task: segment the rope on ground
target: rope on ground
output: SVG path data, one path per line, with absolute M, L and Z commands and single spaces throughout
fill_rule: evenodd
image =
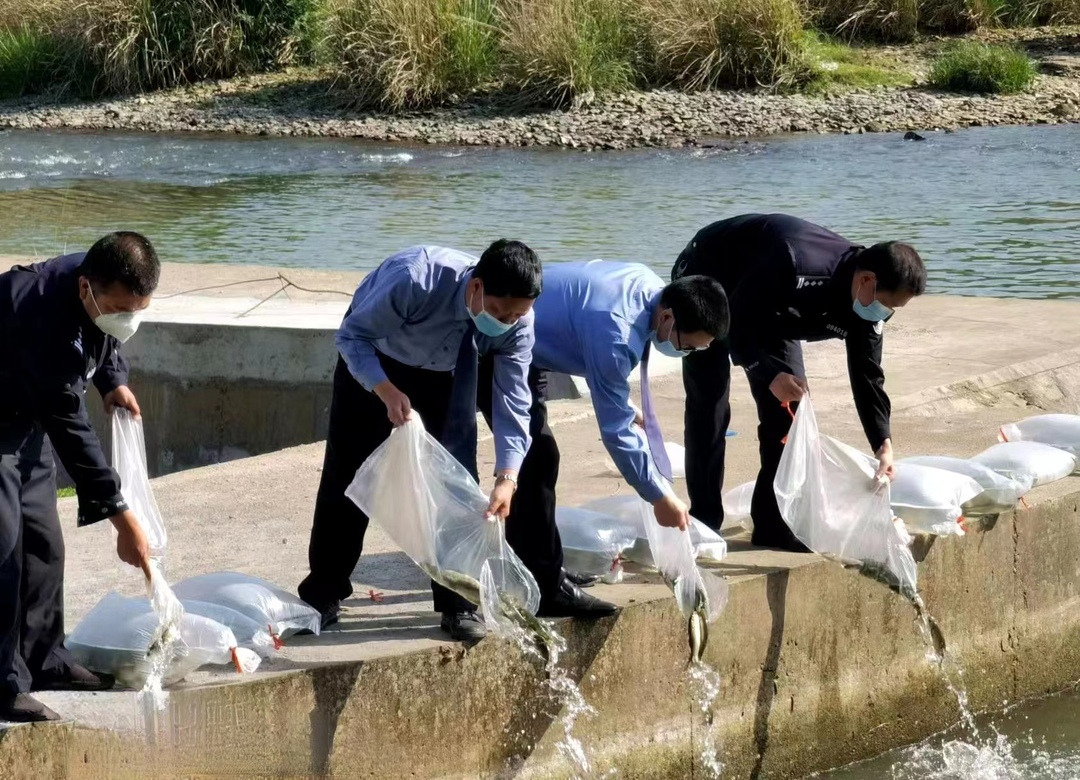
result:
M 163 300 L 206 291 L 259 283 L 280 282 L 280 287 L 254 305 L 237 316 L 238 318 L 245 317 L 257 308 L 283 292 L 288 296 L 287 290 L 291 287 L 303 292 L 314 294 L 326 294 L 341 295 L 351 298 L 353 294 L 339 290 L 308 288 L 297 284 L 279 272 L 273 277 L 246 280 L 194 288 L 165 295 L 157 296 L 159 300 Z

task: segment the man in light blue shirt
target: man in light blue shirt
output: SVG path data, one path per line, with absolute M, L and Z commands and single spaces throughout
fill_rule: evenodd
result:
M 322 613 L 324 626 L 338 621 L 341 601 L 352 594 L 350 577 L 359 559 L 369 518 L 344 494 L 361 463 L 416 409 L 428 430 L 475 474 L 477 361 L 482 354 L 494 364 L 486 392 L 497 400 L 492 425 L 496 447 L 496 479 L 488 512 L 505 521 L 516 489 L 517 475 L 530 444 L 528 370 L 534 340 L 532 306 L 542 289 L 541 264 L 535 253 L 521 242 L 501 240 L 492 244 L 479 260 L 456 250 L 432 246 L 415 246 L 387 259 L 360 284 L 335 340 L 340 355 L 336 369 L 324 465 L 315 510 L 309 550 L 310 573 L 299 587 L 299 596 Z M 485 633 L 472 604 L 433 582 L 435 609 L 443 614 L 442 627 L 455 639 L 474 642 Z
M 529 380 L 534 392 L 531 428 L 533 442 L 521 468 L 518 493 L 508 526 L 508 541 L 511 527 L 554 525 L 559 451 L 547 421 L 545 398 L 546 375 L 553 371 L 586 378 L 604 444 L 624 478 L 642 498 L 652 504 L 657 521 L 663 526 L 685 528 L 689 518 L 686 505 L 664 488 L 664 471 L 671 473 L 647 390 L 647 374 L 644 370 L 643 414 L 641 419 L 631 402 L 630 374 L 640 363 L 644 369 L 651 349 L 676 358 L 708 347 L 715 338 L 725 337 L 729 321 L 727 299 L 719 282 L 704 276 L 689 276 L 665 286 L 659 276 L 641 264 L 598 261 L 553 264 L 545 270 L 545 291 L 534 307 L 536 337 Z M 562 605 L 541 603 L 541 612 L 550 615 L 558 614 Z M 564 580 L 562 589 L 571 594 L 577 586 Z M 487 400 L 482 393 L 477 397 L 484 413 Z M 481 377 L 494 365 L 483 363 Z

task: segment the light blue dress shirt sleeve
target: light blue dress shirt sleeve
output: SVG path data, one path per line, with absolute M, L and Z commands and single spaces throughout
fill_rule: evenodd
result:
M 621 474 L 641 498 L 651 503 L 662 498 L 665 494 L 659 474 L 654 465 L 645 436 L 633 424 L 636 414 L 630 403 L 629 376 L 638 359 L 627 342 L 626 334 L 621 332 L 614 322 L 605 327 L 598 322 L 589 328 L 584 347 L 586 370 L 585 378 L 589 388 L 603 443 Z
M 410 264 L 402 263 L 377 269 L 376 276 L 360 286 L 354 296 L 351 308 L 335 336 L 335 343 L 350 372 L 364 388 L 370 391 L 388 379 L 378 360 L 375 342 L 400 330 L 425 293 L 415 278 Z
M 532 396 L 528 383 L 528 377 L 535 337 L 531 312 L 495 351 L 494 361 L 492 423 L 495 442 L 497 471 L 510 470 L 519 471 L 531 442 L 529 431 Z

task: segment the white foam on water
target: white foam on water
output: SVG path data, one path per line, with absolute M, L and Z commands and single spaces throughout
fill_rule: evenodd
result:
M 960 740 L 949 741 L 940 746 L 923 745 L 912 749 L 911 754 L 891 768 L 892 780 L 1022 780 L 1030 776 L 1022 763 L 1014 757 L 1011 746 L 1006 738 L 999 734 L 993 741 L 979 745 Z
M 31 163 L 38 166 L 47 167 L 51 167 L 59 165 L 67 165 L 82 164 L 82 161 L 77 158 L 62 154 L 50 155 L 31 160 Z
M 386 154 L 379 153 L 362 155 L 363 159 L 375 162 L 383 162 L 404 163 L 412 161 L 415 158 L 413 154 L 406 152 L 400 152 L 396 153 Z
M 0 179 L 23 179 L 27 178 L 27 174 L 23 172 L 11 171 L 0 171 Z

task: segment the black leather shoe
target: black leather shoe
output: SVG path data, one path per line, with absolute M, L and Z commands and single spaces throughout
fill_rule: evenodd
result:
M 537 616 L 550 618 L 569 617 L 592 619 L 614 615 L 617 611 L 617 607 L 613 604 L 601 600 L 584 592 L 567 577 L 558 590 L 552 595 L 542 597 Z
M 27 693 L 20 693 L 14 696 L 6 695 L 0 698 L 0 721 L 6 721 L 20 723 L 32 723 L 62 720 L 61 716 Z
M 576 573 L 564 572 L 566 578 L 579 587 L 584 588 L 592 587 L 594 585 L 601 579 L 600 576 L 586 575 Z
M 72 663 L 62 669 L 35 677 L 32 686 L 33 691 L 77 691 L 82 692 L 105 691 L 114 687 L 115 681 L 111 675 L 93 673 L 81 665 Z
M 320 631 L 324 631 L 329 627 L 339 622 L 341 611 L 341 605 L 339 601 L 335 601 L 325 605 L 307 604 L 320 612 Z M 306 635 L 313 635 L 312 631 L 304 629 L 295 634 L 299 636 Z
M 476 612 L 462 612 L 456 613 L 446 612 L 442 613 L 441 628 L 450 635 L 451 639 L 470 645 L 477 643 L 486 636 L 486 628 Z

